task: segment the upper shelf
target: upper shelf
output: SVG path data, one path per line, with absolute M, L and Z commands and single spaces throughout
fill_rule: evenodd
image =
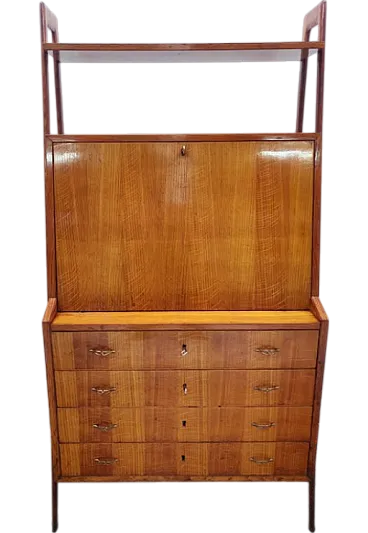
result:
M 78 44 L 44 43 L 43 48 L 64 63 L 189 63 L 255 62 L 300 61 L 303 51 L 311 55 L 324 47 L 324 42 L 320 41 L 309 42 L 252 43 L 195 44 Z

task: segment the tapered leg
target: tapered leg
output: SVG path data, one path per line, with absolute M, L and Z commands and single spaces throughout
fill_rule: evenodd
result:
M 313 479 L 309 481 L 309 529 L 311 532 L 315 532 L 315 480 L 313 477 Z
M 57 531 L 58 527 L 58 483 L 54 481 L 52 483 L 52 532 L 54 533 Z

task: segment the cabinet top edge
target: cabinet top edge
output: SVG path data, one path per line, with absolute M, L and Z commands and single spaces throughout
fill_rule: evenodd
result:
M 57 314 L 51 325 L 53 331 L 125 330 L 149 330 L 153 329 L 162 330 L 214 330 L 287 329 L 319 329 L 319 322 L 311 311 L 172 311 L 152 312 L 62 312 Z
M 83 135 L 85 134 L 69 135 L 65 134 L 61 135 L 48 135 L 45 137 L 53 143 L 73 143 L 104 142 L 109 143 L 118 142 L 230 142 L 253 141 L 315 141 L 319 139 L 320 133 L 272 133 L 254 134 L 248 133 L 246 134 L 238 133 L 236 134 L 143 134 Z

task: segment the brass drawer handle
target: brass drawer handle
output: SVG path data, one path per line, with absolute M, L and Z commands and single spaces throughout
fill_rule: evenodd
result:
M 254 457 L 250 457 L 249 460 L 257 464 L 268 464 L 274 462 L 274 458 L 260 459 L 258 459 Z
M 255 351 L 262 354 L 262 355 L 266 355 L 270 356 L 275 355 L 280 352 L 280 349 L 278 348 L 266 347 L 259 347 L 261 348 L 256 348 Z
M 102 395 L 109 394 L 116 391 L 116 387 L 92 387 L 91 391 L 98 393 L 96 394 Z
M 276 424 L 274 422 L 264 423 L 259 423 L 253 422 L 251 425 L 256 428 L 259 429 L 268 429 L 272 427 L 275 427 Z
M 188 355 L 187 346 L 188 345 L 184 344 L 182 345 L 181 356 L 185 356 Z
M 116 428 L 117 428 L 117 424 L 111 423 L 100 423 L 102 424 L 95 423 L 92 427 L 101 431 L 106 432 L 110 431 Z
M 255 391 L 266 392 L 264 393 L 269 393 L 276 390 L 280 389 L 280 387 L 278 386 L 256 386 L 253 388 Z
M 112 354 L 116 353 L 115 350 L 107 349 L 91 349 L 88 351 L 94 354 L 94 355 L 103 357 L 107 357 Z
M 187 395 L 188 391 L 188 388 L 186 383 L 183 384 L 183 389 L 184 395 Z
M 95 458 L 94 461 L 99 465 L 111 465 L 118 462 L 118 459 L 116 458 Z

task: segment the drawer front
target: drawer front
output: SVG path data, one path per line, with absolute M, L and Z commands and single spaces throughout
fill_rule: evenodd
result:
M 61 332 L 52 334 L 55 369 L 60 370 L 90 369 L 101 370 L 117 370 L 194 369 L 232 369 L 311 368 L 315 367 L 318 341 L 318 331 L 293 330 L 295 331 L 199 331 L 177 332 L 173 331 L 159 332 L 142 331 L 132 332 Z
M 211 407 L 232 406 L 274 406 L 278 405 L 311 406 L 314 392 L 314 370 L 276 370 L 190 371 L 110 371 L 56 371 L 55 376 L 58 407 L 134 407 L 155 406 L 172 407 L 207 406 Z
M 147 442 L 201 442 L 216 441 L 220 442 L 233 441 L 308 441 L 310 436 L 312 407 L 280 407 L 244 408 L 240 407 L 208 408 L 124 408 L 105 407 L 101 408 L 58 408 L 58 425 L 60 442 L 72 443 Z
M 199 444 L 178 443 L 120 444 L 60 444 L 62 476 L 140 476 L 144 475 L 161 476 L 226 476 L 249 475 L 306 475 L 306 470 L 309 447 L 308 443 L 221 443 Z

